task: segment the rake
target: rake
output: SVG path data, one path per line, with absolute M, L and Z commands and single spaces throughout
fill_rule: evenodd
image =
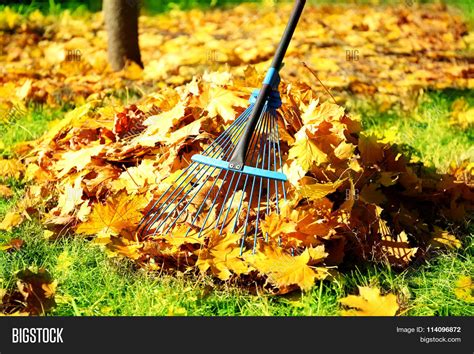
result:
M 279 70 L 282 66 L 283 59 L 304 7 L 306 0 L 296 0 L 291 16 L 260 90 L 254 90 L 249 100 L 249 107 L 200 154 L 192 156 L 192 161 L 172 184 L 152 205 L 139 224 L 138 233 L 143 240 L 157 235 L 171 235 L 176 226 L 187 236 L 195 236 L 200 237 L 208 233 L 223 235 L 237 232 L 240 236 L 240 252 L 250 245 L 255 253 L 258 237 L 268 240 L 268 234 L 263 235 L 261 228 L 261 220 L 272 213 L 279 213 L 279 201 L 286 199 L 285 184 L 287 178 L 282 171 L 282 153 L 280 148 L 277 109 L 282 105 L 278 88 L 280 81 Z

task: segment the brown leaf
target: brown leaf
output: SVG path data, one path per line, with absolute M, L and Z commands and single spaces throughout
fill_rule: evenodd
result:
M 34 272 L 29 269 L 25 269 L 15 274 L 19 280 L 17 283 L 18 291 L 8 292 L 3 296 L 3 301 L 0 305 L 0 312 L 8 314 L 12 314 L 20 312 L 25 312 L 34 315 L 43 315 L 56 305 L 54 298 L 57 284 L 52 278 L 50 274 L 45 269 L 39 269 L 38 272 Z

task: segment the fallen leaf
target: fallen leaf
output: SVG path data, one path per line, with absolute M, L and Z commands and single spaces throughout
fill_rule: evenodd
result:
M 0 177 L 11 177 L 17 179 L 19 179 L 23 174 L 25 170 L 25 168 L 23 164 L 18 160 L 14 159 L 0 159 Z
M 326 183 L 319 183 L 307 184 L 301 187 L 298 191 L 301 196 L 307 198 L 311 200 L 317 200 L 322 198 L 331 193 L 335 192 L 340 185 L 345 181 L 343 180 L 339 180 L 333 183 L 330 182 Z
M 9 198 L 13 196 L 13 192 L 8 186 L 4 185 L 0 185 L 0 196 L 5 198 Z
M 460 240 L 458 240 L 455 236 L 440 228 L 436 226 L 434 228 L 434 232 L 432 233 L 432 237 L 430 242 L 433 246 L 438 247 L 445 247 L 451 249 L 457 249 L 461 248 L 462 244 Z
M 324 279 L 327 275 L 326 272 L 308 265 L 311 259 L 311 255 L 308 248 L 301 254 L 297 256 L 292 256 L 285 253 L 279 248 L 270 248 L 268 246 L 264 248 L 264 252 L 259 252 L 251 259 L 249 259 L 250 263 L 260 272 L 267 275 L 270 282 L 278 287 L 287 287 L 293 285 L 297 285 L 303 290 L 307 291 L 312 288 L 316 280 Z
M 10 231 L 15 227 L 19 225 L 23 221 L 23 217 L 20 213 L 16 212 L 8 212 L 5 216 L 3 220 L 0 224 L 0 230 L 3 230 Z
M 474 287 L 471 276 L 460 276 L 458 280 L 456 282 L 456 286 L 454 290 L 454 292 L 457 298 L 461 300 L 465 301 L 469 303 L 474 303 Z
M 380 293 L 380 289 L 376 287 L 358 286 L 360 295 L 349 295 L 346 297 L 339 300 L 341 304 L 352 309 L 340 311 L 343 316 L 395 316 L 399 308 L 396 296 L 392 294 L 382 295 Z
M 87 221 L 79 225 L 79 226 L 76 230 L 77 233 L 91 235 L 101 232 L 109 232 L 113 234 L 119 234 L 124 230 L 135 230 L 142 216 L 140 210 L 144 208 L 148 201 L 142 196 L 129 196 L 122 194 L 109 198 L 105 204 L 96 204 Z

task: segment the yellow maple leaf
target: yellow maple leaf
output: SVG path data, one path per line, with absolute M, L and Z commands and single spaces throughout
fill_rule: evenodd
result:
M 355 145 L 342 141 L 334 150 L 334 154 L 338 159 L 345 160 L 350 158 L 354 155 Z
M 130 80 L 138 80 L 142 78 L 143 74 L 143 70 L 139 65 L 132 61 L 127 61 L 122 73 L 123 73 L 124 77 Z
M 14 159 L 0 159 L 0 177 L 11 177 L 17 179 L 21 177 L 25 170 L 25 166 L 18 160 Z
M 52 121 L 48 127 L 48 131 L 43 136 L 40 140 L 47 141 L 52 139 L 64 129 L 67 127 L 72 126 L 79 124 L 82 120 L 86 118 L 89 112 L 92 108 L 91 102 L 86 104 L 82 105 L 67 113 L 63 119 Z
M 368 287 L 358 286 L 360 295 L 350 295 L 339 300 L 341 304 L 352 309 L 340 311 L 343 316 L 395 316 L 399 308 L 397 301 L 397 298 L 394 294 L 380 295 L 380 289 L 376 287 Z
M 286 253 L 280 248 L 276 248 L 269 246 L 265 246 L 263 250 L 254 255 L 247 258 L 252 265 L 261 273 L 267 275 L 269 282 L 278 287 L 287 287 L 293 285 L 299 286 L 302 290 L 306 291 L 311 289 L 317 279 L 324 279 L 328 274 L 321 268 L 316 268 L 312 267 L 308 264 L 312 257 L 308 248 L 301 254 L 297 256 L 292 256 Z M 314 250 L 313 255 L 317 254 Z
M 213 118 L 219 115 L 223 118 L 226 123 L 233 121 L 236 117 L 236 112 L 233 107 L 248 107 L 248 101 L 239 97 L 232 91 L 219 87 L 210 87 L 208 91 L 204 92 L 200 97 L 200 104 L 204 110 L 208 111 L 208 117 Z
M 157 134 L 157 136 L 161 136 L 165 137 L 172 127 L 176 125 L 185 114 L 185 110 L 188 104 L 188 101 L 178 101 L 174 107 L 169 110 L 156 115 L 151 116 L 146 119 L 143 123 L 147 127 L 146 134 L 142 137 L 138 137 L 138 139 L 146 138 L 147 136 Z
M 301 116 L 302 121 L 305 125 L 316 124 L 321 123 L 324 119 L 329 121 L 334 120 L 339 120 L 344 114 L 344 108 L 336 104 L 326 101 L 319 105 L 319 99 L 315 99 L 317 100 L 312 100 L 308 107 Z
M 307 184 L 301 187 L 298 191 L 300 195 L 311 200 L 317 200 L 322 198 L 331 193 L 335 192 L 337 189 L 345 180 L 339 180 L 335 182 Z
M 12 231 L 13 227 L 17 226 L 23 221 L 23 217 L 20 213 L 16 212 L 8 212 L 5 216 L 3 220 L 0 224 L 0 230 Z
M 2 20 L 5 21 L 8 26 L 9 29 L 13 29 L 15 26 L 19 25 L 22 19 L 22 16 L 14 10 L 7 6 L 2 12 Z
M 141 250 L 143 246 L 140 242 L 129 241 L 128 239 L 114 237 L 112 236 L 109 243 L 106 243 L 106 246 L 105 250 L 109 257 L 114 257 L 119 256 L 126 257 L 131 259 L 136 260 L 141 257 Z
M 300 185 L 300 180 L 304 177 L 307 171 L 304 170 L 302 166 L 299 165 L 297 161 L 293 160 L 289 164 L 285 163 L 283 166 L 283 173 L 287 176 L 288 180 L 291 184 L 292 185 L 296 187 Z
M 463 130 L 474 124 L 474 108 L 470 108 L 469 105 L 464 98 L 459 98 L 454 101 L 452 105 L 452 110 L 450 124 L 460 126 Z
M 169 251 L 172 253 L 177 252 L 181 245 L 190 244 L 204 244 L 204 237 L 198 237 L 198 233 L 191 231 L 187 234 L 189 228 L 190 227 L 184 224 L 180 224 L 170 230 L 170 233 L 164 235 L 160 235 L 156 238 L 163 239 L 173 248 Z
M 134 230 L 138 224 L 142 216 L 141 211 L 147 203 L 147 201 L 144 196 L 128 196 L 122 193 L 116 196 L 110 197 L 105 204 L 96 204 L 87 221 L 79 225 L 76 231 L 77 233 L 91 235 L 101 232 L 106 232 L 117 235 L 124 230 Z
M 112 183 L 112 190 L 118 191 L 122 189 L 126 190 L 128 194 L 133 194 L 139 191 L 146 185 L 155 185 L 157 181 L 157 176 L 155 173 L 156 169 L 154 166 L 154 161 L 150 159 L 143 159 L 139 166 L 127 168 L 124 172 L 122 172 L 118 179 L 114 180 Z
M 329 255 L 325 250 L 325 249 L 324 245 L 318 245 L 320 246 L 313 247 L 309 247 L 306 249 L 310 255 L 310 259 L 309 264 L 314 264 L 318 263 L 322 261 Z
M 281 214 L 275 213 L 271 213 L 273 214 L 268 215 L 262 220 L 260 225 L 263 235 L 270 237 L 268 238 L 276 239 L 283 234 L 287 234 L 289 233 L 296 232 L 297 223 Z
M 58 203 L 58 207 L 61 211 L 61 215 L 63 216 L 68 214 L 75 209 L 75 207 L 81 204 L 84 200 L 82 199 L 83 191 L 81 184 L 82 179 L 83 178 L 79 177 L 75 180 L 73 185 L 66 185 L 64 192 L 59 196 Z
M 296 141 L 290 149 L 288 159 L 294 160 L 302 167 L 304 171 L 309 171 L 314 164 L 319 165 L 323 163 L 328 161 L 327 156 L 324 152 L 319 149 L 313 141 L 309 138 L 304 129 L 301 129 L 295 136 Z
M 96 156 L 100 153 L 104 146 L 102 145 L 97 145 L 92 147 L 82 148 L 76 151 L 68 151 L 62 154 L 61 159 L 57 162 L 55 167 L 57 171 L 60 171 L 57 176 L 61 178 L 74 168 L 78 171 L 80 171 L 85 168 L 86 165 L 90 163 L 93 156 Z
M 247 263 L 243 259 L 240 253 L 240 247 L 238 243 L 242 236 L 242 235 L 234 233 L 224 235 L 220 235 L 218 230 L 214 230 L 208 235 L 209 241 L 207 247 L 204 247 L 198 251 L 198 258 L 196 265 L 200 270 L 201 272 L 205 272 L 209 269 L 222 280 L 228 280 L 233 273 L 238 275 L 248 273 L 251 269 Z

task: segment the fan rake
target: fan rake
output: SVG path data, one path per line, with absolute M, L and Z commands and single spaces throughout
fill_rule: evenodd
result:
M 297 0 L 290 19 L 260 90 L 255 90 L 250 97 L 248 108 L 200 154 L 192 156 L 192 162 L 153 204 L 140 223 L 138 228 L 141 239 L 152 236 L 172 234 L 174 228 L 179 226 L 186 236 L 195 236 L 200 237 L 208 233 L 217 233 L 224 236 L 228 233 L 241 233 L 240 244 L 241 252 L 249 245 L 255 253 L 258 237 L 268 240 L 268 235 L 261 230 L 261 220 L 273 213 L 279 213 L 279 201 L 286 199 L 285 184 L 287 178 L 282 171 L 282 155 L 279 138 L 277 109 L 282 105 L 278 89 L 280 78 L 278 73 L 290 41 L 305 4 L 305 0 Z

